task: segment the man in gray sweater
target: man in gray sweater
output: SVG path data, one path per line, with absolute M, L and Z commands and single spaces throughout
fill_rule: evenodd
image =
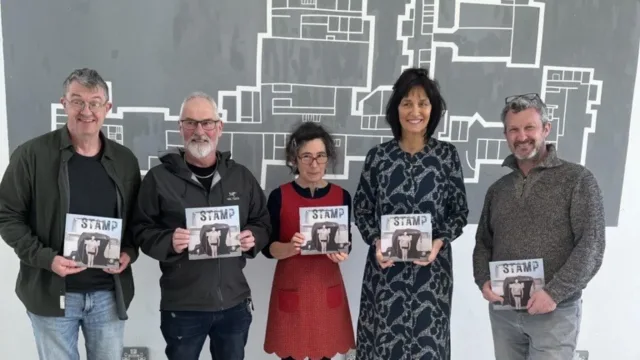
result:
M 584 166 L 560 159 L 553 144 L 545 143 L 551 129 L 546 106 L 536 93 L 508 97 L 502 115 L 506 140 L 512 153 L 502 164 L 514 170 L 489 186 L 477 230 L 475 248 L 473 254 L 474 278 L 485 299 L 490 301 L 490 314 L 496 360 L 571 360 L 575 351 L 581 321 L 582 291 L 600 268 L 605 248 L 605 225 L 602 195 L 594 175 Z M 524 260 L 543 259 L 544 285 L 539 291 L 535 291 L 523 306 L 523 311 L 493 309 L 492 304 L 504 301 L 491 288 L 489 262 Z

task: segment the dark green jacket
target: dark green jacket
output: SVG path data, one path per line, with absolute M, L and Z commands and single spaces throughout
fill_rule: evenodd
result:
M 21 145 L 12 153 L 9 164 L 0 183 L 0 235 L 15 252 L 20 260 L 20 267 L 15 292 L 28 311 L 41 316 L 64 316 L 65 311 L 61 307 L 61 298 L 65 293 L 65 280 L 50 269 L 55 255 L 62 255 L 66 215 L 68 211 L 70 196 L 67 163 L 73 153 L 72 143 L 66 126 L 30 140 Z M 128 230 L 128 219 L 140 185 L 141 177 L 137 158 L 129 149 L 105 137 L 100 133 L 104 148 L 102 164 L 117 187 L 119 217 L 123 219 L 124 232 L 120 248 L 129 254 L 132 263 L 138 258 L 138 251 Z M 134 295 L 134 283 L 130 265 L 120 275 L 114 275 L 114 279 L 119 316 L 123 320 L 127 318 L 126 311 Z

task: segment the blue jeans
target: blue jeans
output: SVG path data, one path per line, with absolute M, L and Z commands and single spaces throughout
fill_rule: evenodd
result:
M 244 349 L 247 342 L 249 330 L 252 320 L 250 298 L 235 306 L 225 310 L 213 312 L 191 311 L 161 311 L 161 331 L 166 342 L 165 354 L 169 360 L 198 360 L 205 341 L 209 335 L 210 343 L 210 352 L 213 360 L 243 360 L 245 355 Z
M 78 342 L 79 328 L 82 328 L 87 354 L 87 360 L 121 360 L 123 348 L 124 322 L 118 318 L 116 309 L 115 294 L 109 291 L 99 291 L 85 294 L 77 293 L 67 293 L 65 297 L 65 317 L 51 317 L 39 316 L 28 312 L 31 321 L 40 360 L 79 360 Z
M 493 310 L 490 304 L 490 318 L 493 335 L 495 356 L 496 360 L 572 360 L 576 349 L 580 326 L 582 309 L 582 299 L 568 303 L 560 304 L 550 313 L 538 315 L 531 315 L 523 311 Z

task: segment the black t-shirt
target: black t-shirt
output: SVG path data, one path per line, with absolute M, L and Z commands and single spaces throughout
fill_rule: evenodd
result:
M 70 190 L 70 213 L 84 215 L 108 217 L 117 217 L 117 194 L 115 185 L 100 162 L 102 153 L 92 157 L 87 157 L 76 153 L 70 159 L 68 163 L 68 171 Z M 114 288 L 113 276 L 98 268 L 90 268 L 66 277 L 66 286 L 67 292 L 88 292 L 102 290 L 110 290 Z
M 213 165 L 209 167 L 204 168 L 196 166 L 187 162 L 189 168 L 195 175 L 198 180 L 208 192 L 210 190 L 213 178 L 214 178 L 214 173 L 216 168 L 217 162 Z

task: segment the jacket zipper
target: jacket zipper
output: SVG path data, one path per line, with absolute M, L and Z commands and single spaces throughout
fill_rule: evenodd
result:
M 221 279 L 221 268 L 220 259 L 214 259 L 217 263 L 218 273 L 217 280 L 216 293 L 219 299 L 220 303 L 220 309 L 224 309 L 223 303 L 224 299 L 221 289 L 222 282 Z M 208 207 L 213 207 L 211 199 L 211 193 L 215 184 L 213 181 L 208 191 L 199 181 L 192 181 L 197 184 L 197 186 L 201 187 L 204 191 L 203 191 L 206 198 Z M 222 202 L 224 205 L 224 199 L 222 196 Z M 223 181 L 220 178 L 219 182 Z M 215 180 L 215 173 L 213 177 Z
M 224 300 L 223 295 L 221 291 L 221 287 L 222 283 L 221 278 L 222 278 L 221 269 L 221 264 L 220 259 L 216 259 L 218 270 L 218 274 L 217 278 L 218 282 L 216 289 L 216 292 L 220 301 L 220 309 L 222 309 L 225 307 L 223 306 Z M 205 193 L 207 197 L 207 202 L 209 206 L 209 207 L 213 206 L 211 200 L 211 193 L 215 185 L 212 182 L 212 185 L 207 193 L 206 189 L 205 188 Z M 222 203 L 224 203 L 224 199 L 222 196 Z M 214 180 L 215 178 L 215 173 L 214 175 Z M 222 179 L 220 179 L 221 183 Z

